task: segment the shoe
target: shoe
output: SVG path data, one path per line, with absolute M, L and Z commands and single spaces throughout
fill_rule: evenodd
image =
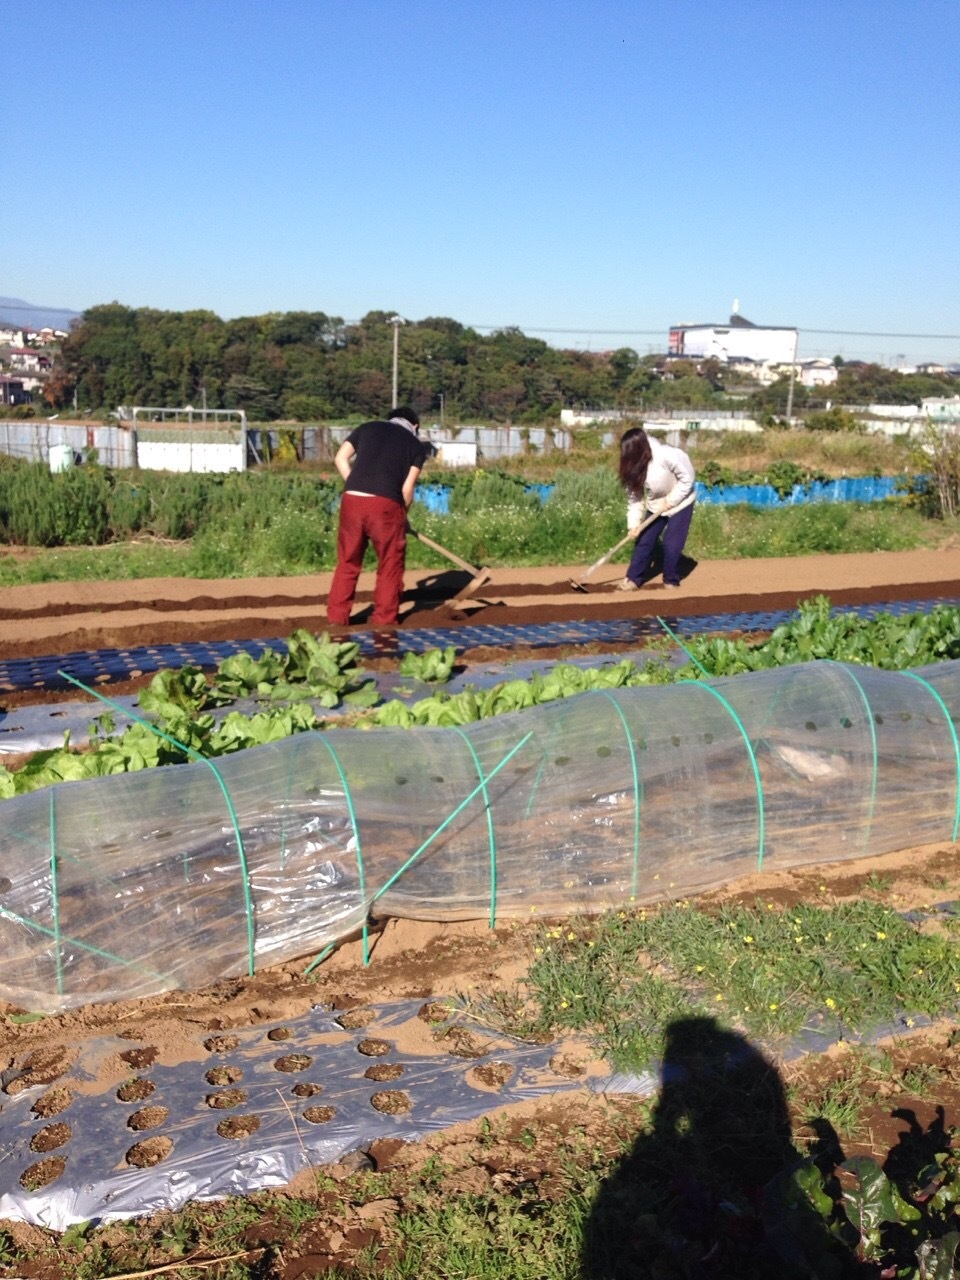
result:
M 665 582 L 663 587 L 670 589 L 680 589 L 681 584 L 677 583 Z
M 619 591 L 635 591 L 639 590 L 638 585 L 632 580 L 625 576 L 617 585 L 615 589 Z

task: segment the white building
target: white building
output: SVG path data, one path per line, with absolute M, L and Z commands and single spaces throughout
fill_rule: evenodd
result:
M 697 359 L 713 358 L 725 363 L 745 358 L 763 364 L 789 364 L 795 359 L 798 337 L 798 329 L 791 327 L 757 325 L 742 317 L 735 308 L 727 324 L 680 324 L 670 328 L 668 350 L 671 355 Z
M 797 362 L 797 376 L 801 384 L 807 387 L 826 386 L 836 384 L 838 377 L 838 370 L 832 361 L 822 357 Z M 789 367 L 785 372 L 789 375 Z

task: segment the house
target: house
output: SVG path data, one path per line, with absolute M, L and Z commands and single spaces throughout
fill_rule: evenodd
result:
M 809 387 L 826 386 L 836 384 L 838 377 L 838 370 L 832 360 L 821 357 L 797 362 L 797 378 L 803 386 Z
M 51 364 L 50 358 L 46 355 L 38 352 L 31 347 L 11 347 L 9 354 L 9 360 L 12 368 L 19 371 L 39 373 L 49 371 Z
M 31 403 L 32 396 L 25 390 L 23 380 L 7 375 L 0 374 L 0 405 L 10 406 Z
M 0 324 L 0 346 L 10 345 L 16 347 L 23 347 L 25 342 L 24 333 L 22 330 L 13 327 Z
M 798 330 L 794 327 L 756 325 L 739 314 L 736 304 L 727 324 L 677 324 L 669 330 L 669 354 L 693 359 L 714 358 L 724 362 L 745 358 L 764 364 L 790 364 L 796 357 Z

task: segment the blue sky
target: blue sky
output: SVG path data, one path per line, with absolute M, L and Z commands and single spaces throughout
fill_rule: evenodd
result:
M 800 326 L 800 353 L 960 361 L 960 340 L 844 336 L 817 330 L 960 336 L 960 195 L 956 104 L 960 80 L 960 4 L 955 0 L 657 0 L 47 0 L 27 56 L 4 58 L 8 166 L 14 154 L 22 180 L 8 189 L 0 243 L 0 294 L 78 310 L 107 301 L 166 309 L 208 308 L 225 317 L 305 308 L 353 319 L 386 308 L 414 320 L 442 314 L 476 326 L 518 325 L 559 345 L 663 350 L 671 323 L 724 320 L 738 297 L 741 313 L 758 323 Z

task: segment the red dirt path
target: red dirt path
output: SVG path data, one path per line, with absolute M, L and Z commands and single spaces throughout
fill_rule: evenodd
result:
M 658 578 L 636 594 L 614 591 L 623 567 L 605 566 L 590 580 L 586 594 L 571 589 L 570 581 L 584 572 L 585 566 L 497 569 L 460 614 L 452 614 L 445 603 L 471 579 L 462 572 L 407 571 L 400 628 L 455 628 L 470 622 L 501 625 L 668 615 L 684 616 L 794 608 L 798 601 L 823 592 L 836 604 L 960 597 L 960 548 L 939 550 L 707 562 L 694 566 L 678 590 L 667 590 Z M 331 574 L 240 580 L 159 579 L 117 582 L 51 583 L 0 589 L 0 660 L 107 648 L 122 648 L 159 643 L 284 637 L 299 626 L 318 632 L 327 628 L 324 606 Z M 352 621 L 363 627 L 369 615 L 374 575 L 363 574 Z

